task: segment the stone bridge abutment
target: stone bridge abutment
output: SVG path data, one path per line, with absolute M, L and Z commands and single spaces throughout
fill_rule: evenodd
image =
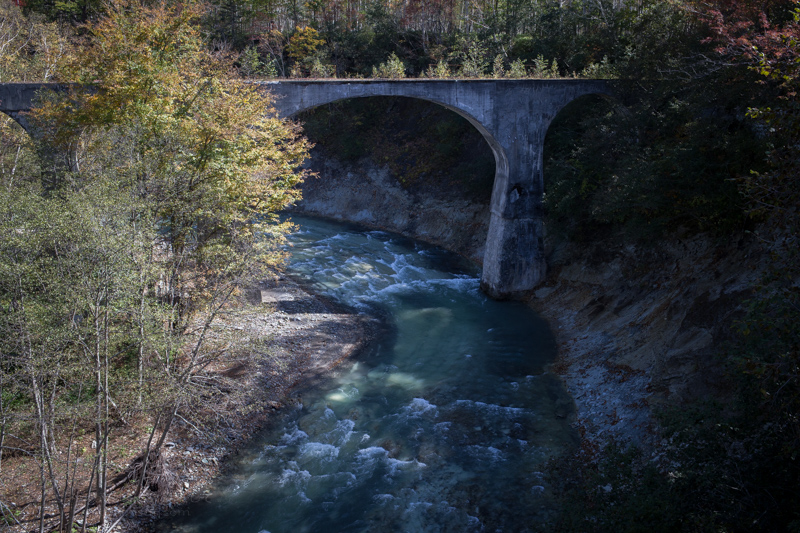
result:
M 561 109 L 576 98 L 590 94 L 611 95 L 607 82 L 596 80 L 455 80 L 404 79 L 400 80 L 287 80 L 259 82 L 259 86 L 276 96 L 274 105 L 281 117 L 290 117 L 304 110 L 343 99 L 376 96 L 399 96 L 424 99 L 443 106 L 466 118 L 484 137 L 494 153 L 496 164 L 495 178 L 491 201 L 491 219 L 485 248 L 481 288 L 493 298 L 511 298 L 525 294 L 544 280 L 546 269 L 544 253 L 542 152 L 546 133 L 551 121 Z M 22 113 L 29 109 L 40 84 L 0 84 L 0 110 L 14 117 L 23 127 L 27 126 Z

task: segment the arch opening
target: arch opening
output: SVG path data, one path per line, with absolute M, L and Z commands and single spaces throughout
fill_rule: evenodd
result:
M 422 240 L 446 246 L 478 263 L 482 262 L 490 214 L 491 197 L 498 165 L 496 151 L 487 141 L 485 132 L 476 127 L 473 120 L 443 104 L 420 98 L 392 96 L 370 96 L 335 100 L 297 114 L 309 139 L 316 144 L 309 165 L 322 179 L 310 179 L 303 185 L 304 199 L 298 206 L 299 211 L 358 222 L 411 235 Z
M 548 126 L 543 146 L 543 206 L 549 231 L 576 239 L 588 238 L 604 229 L 604 223 L 613 221 L 620 203 L 626 201 L 625 185 L 616 180 L 616 169 L 621 165 L 634 165 L 633 149 L 639 142 L 638 127 L 633 117 L 617 99 L 605 94 L 586 94 L 575 99 L 560 109 Z
M 29 132 L 20 121 L 17 113 L 12 114 L 4 111 L 0 113 L 0 184 L 8 186 L 15 182 L 38 180 L 41 173 L 41 165 L 31 136 Z
M 333 93 L 309 105 L 300 104 L 292 106 L 287 115 L 291 117 L 310 112 L 310 110 L 340 102 L 365 98 L 396 98 L 428 102 L 445 108 L 466 120 L 481 134 L 491 149 L 495 157 L 496 167 L 496 174 L 507 173 L 508 163 L 506 155 L 502 147 L 494 137 L 478 119 L 457 106 L 436 99 L 417 96 L 398 95 L 389 93 L 383 94 L 379 91 L 358 95 L 340 96 Z

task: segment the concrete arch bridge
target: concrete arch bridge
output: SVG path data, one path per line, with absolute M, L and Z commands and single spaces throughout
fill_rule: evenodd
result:
M 518 297 L 533 289 L 544 280 L 546 269 L 543 245 L 543 194 L 542 155 L 545 136 L 552 120 L 561 109 L 576 98 L 590 94 L 611 95 L 611 90 L 606 82 L 599 80 L 511 80 L 495 79 L 457 80 L 404 79 L 400 80 L 287 80 L 259 82 L 259 86 L 276 96 L 274 104 L 281 116 L 290 117 L 304 110 L 343 99 L 374 96 L 399 96 L 423 99 L 443 106 L 466 118 L 484 137 L 494 153 L 496 168 L 491 203 L 491 216 L 484 257 L 481 284 L 482 289 L 493 298 L 509 298 Z M 25 127 L 24 112 L 29 110 L 38 90 L 58 86 L 38 84 L 0 84 L 0 111 L 7 113 Z

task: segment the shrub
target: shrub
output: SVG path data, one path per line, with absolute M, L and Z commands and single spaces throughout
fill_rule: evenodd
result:
M 398 79 L 406 77 L 405 66 L 395 53 L 392 53 L 386 61 L 382 63 L 377 67 L 373 67 L 372 76 L 374 78 L 379 78 Z

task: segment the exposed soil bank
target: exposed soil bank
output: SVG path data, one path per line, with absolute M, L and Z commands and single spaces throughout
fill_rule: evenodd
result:
M 742 311 L 741 304 L 762 267 L 755 243 L 740 237 L 724 243 L 700 235 L 643 245 L 620 245 L 612 238 L 596 243 L 549 245 L 547 281 L 529 302 L 550 323 L 559 343 L 559 356 L 551 370 L 561 375 L 577 406 L 577 421 L 587 438 L 601 444 L 612 437 L 646 445 L 656 436 L 651 413 L 653 408 L 711 394 L 726 395 L 719 361 L 714 354 L 731 334 L 734 320 Z M 393 231 L 442 246 L 480 262 L 489 218 L 488 203 L 438 188 L 408 190 L 391 177 L 389 170 L 364 157 L 357 165 L 344 165 L 317 148 L 310 165 L 321 176 L 304 184 L 304 200 L 297 206 L 299 211 Z

